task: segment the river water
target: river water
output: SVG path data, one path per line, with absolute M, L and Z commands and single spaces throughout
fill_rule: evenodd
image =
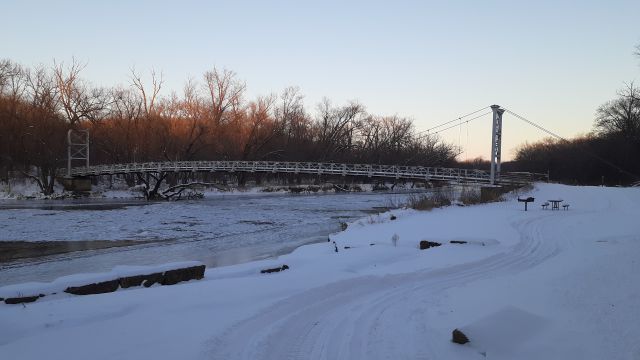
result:
M 339 193 L 315 195 L 242 195 L 220 196 L 194 201 L 148 203 L 141 201 L 104 200 L 12 201 L 0 202 L 0 241 L 52 242 L 57 241 L 72 245 L 99 240 L 116 244 L 135 241 L 135 245 L 67 252 L 60 254 L 32 257 L 0 263 L 0 286 L 30 281 L 47 281 L 69 274 L 107 271 L 118 265 L 147 265 L 189 260 L 200 260 L 210 267 L 227 265 L 271 257 L 289 252 L 302 245 L 326 240 L 329 234 L 340 230 L 340 224 L 405 202 L 410 193 Z

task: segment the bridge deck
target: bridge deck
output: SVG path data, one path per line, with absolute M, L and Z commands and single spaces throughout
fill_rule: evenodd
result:
M 178 161 L 174 162 L 155 162 L 103 165 L 98 165 L 86 167 L 71 168 L 71 177 L 78 177 L 138 173 L 183 172 L 216 172 L 279 173 L 376 177 L 410 180 L 431 180 L 450 181 L 464 183 L 483 183 L 487 184 L 491 181 L 489 172 L 483 170 L 433 167 L 385 165 L 353 164 L 302 162 L 247 161 Z M 527 183 L 535 180 L 535 174 L 525 173 L 503 173 L 496 182 L 502 184 L 514 184 Z

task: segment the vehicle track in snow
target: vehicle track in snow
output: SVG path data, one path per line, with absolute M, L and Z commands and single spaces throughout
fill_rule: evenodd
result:
M 511 224 L 520 234 L 520 240 L 510 248 L 482 260 L 435 270 L 426 270 L 405 274 L 380 276 L 366 276 L 333 283 L 294 295 L 266 309 L 258 315 L 240 322 L 212 342 L 207 356 L 212 359 L 399 359 L 404 355 L 408 359 L 419 359 L 436 358 L 439 344 L 435 344 L 430 336 L 428 312 L 430 305 L 439 301 L 444 290 L 476 281 L 501 275 L 516 273 L 540 264 L 558 252 L 557 240 L 544 232 L 546 226 L 559 220 L 549 212 L 530 218 L 520 219 Z

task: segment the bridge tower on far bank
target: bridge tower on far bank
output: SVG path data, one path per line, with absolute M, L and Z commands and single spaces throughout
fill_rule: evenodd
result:
M 60 179 L 59 180 L 67 191 L 87 192 L 91 190 L 91 180 L 87 177 L 72 177 L 72 166 L 74 161 L 81 161 L 88 170 L 90 165 L 89 160 L 89 130 L 76 130 L 70 129 L 67 133 L 67 163 L 66 176 Z
M 491 108 L 493 112 L 492 131 L 491 154 L 491 158 L 490 181 L 491 185 L 495 184 L 496 179 L 499 179 L 500 175 L 501 165 L 501 148 L 502 126 L 502 116 L 505 110 L 501 109 L 499 105 L 492 105 Z
M 70 129 L 67 133 L 67 148 L 68 152 L 67 157 L 67 177 L 71 177 L 71 173 L 72 165 L 73 160 L 82 160 L 87 168 L 89 167 L 89 130 L 76 130 Z

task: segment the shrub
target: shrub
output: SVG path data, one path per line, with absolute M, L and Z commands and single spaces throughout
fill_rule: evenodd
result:
M 408 200 L 408 207 L 418 210 L 430 210 L 434 208 L 437 208 L 451 205 L 452 200 L 453 196 L 452 190 L 448 188 L 437 188 L 431 193 L 427 193 L 415 195 L 411 195 Z

